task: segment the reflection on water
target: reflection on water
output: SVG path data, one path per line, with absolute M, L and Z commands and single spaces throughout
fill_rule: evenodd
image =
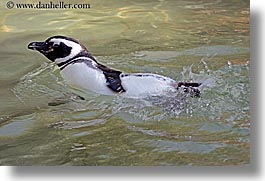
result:
M 244 1 L 174 1 L 169 0 L 129 2 L 103 1 L 89 2 L 93 7 L 88 10 L 57 10 L 8 10 L 1 7 L 0 34 L 0 86 L 0 165 L 7 165 L 233 165 L 248 164 L 250 157 L 250 126 L 249 99 L 250 95 L 249 72 L 249 3 Z M 161 74 L 177 80 L 202 82 L 201 97 L 195 98 L 182 92 L 162 96 L 143 99 L 129 99 L 87 93 L 85 101 L 71 95 L 72 90 L 63 81 L 56 66 L 45 62 L 45 58 L 26 49 L 28 42 L 45 39 L 56 34 L 63 34 L 79 39 L 101 63 L 128 72 L 149 72 Z

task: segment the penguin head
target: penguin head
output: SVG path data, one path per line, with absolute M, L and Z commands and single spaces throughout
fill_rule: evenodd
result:
M 78 41 L 72 38 L 63 36 L 55 36 L 48 38 L 46 41 L 42 42 L 32 42 L 28 45 L 28 49 L 34 50 L 38 51 L 48 58 L 50 60 L 58 64 L 61 63 L 65 62 L 74 57 L 82 53 L 88 53 L 85 47 L 81 45 Z

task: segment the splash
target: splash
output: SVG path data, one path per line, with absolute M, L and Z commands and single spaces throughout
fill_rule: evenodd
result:
M 19 82 L 12 90 L 12 91 L 19 101 L 23 103 L 24 105 L 36 107 L 40 107 L 47 103 L 50 100 L 63 95 L 69 92 L 68 90 L 67 92 L 66 86 L 63 81 L 61 77 L 57 75 L 57 70 L 55 64 L 51 63 L 50 64 L 46 63 L 42 63 L 40 67 L 28 73 L 21 78 Z
M 154 96 L 141 99 L 130 99 L 117 96 L 108 96 L 94 95 L 86 97 L 86 100 L 73 103 L 69 100 L 64 106 L 74 114 L 81 110 L 89 112 L 110 112 L 109 116 L 115 115 L 124 119 L 130 122 L 142 122 L 154 120 L 159 121 L 172 118 L 187 117 L 196 117 L 200 119 L 215 120 L 224 119 L 228 121 L 240 120 L 245 119 L 249 119 L 249 103 L 250 91 L 248 73 L 249 65 L 233 65 L 229 62 L 227 66 L 215 71 L 210 70 L 207 61 L 202 58 L 201 63 L 203 67 L 198 74 L 192 71 L 193 65 L 187 67 L 183 67 L 183 71 L 176 76 L 182 77 L 180 81 L 197 82 L 203 83 L 200 87 L 200 97 L 195 98 L 190 94 L 181 89 L 179 91 L 160 96 Z M 57 75 L 54 64 L 43 64 L 41 67 L 25 75 L 13 90 L 18 99 L 26 105 L 31 105 L 36 107 L 40 107 L 45 104 L 46 108 L 50 101 L 60 97 L 64 97 L 72 91 L 64 83 L 61 77 Z M 60 106 L 56 111 L 61 111 Z

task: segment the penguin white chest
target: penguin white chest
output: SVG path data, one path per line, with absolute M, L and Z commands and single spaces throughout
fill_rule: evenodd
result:
M 91 91 L 98 93 L 109 95 L 113 95 L 114 94 L 106 85 L 106 79 L 103 73 L 103 72 L 100 71 L 96 69 L 89 67 L 86 63 L 82 62 L 83 63 L 75 63 L 66 67 L 61 72 L 62 77 L 64 78 L 69 85 L 79 89 Z

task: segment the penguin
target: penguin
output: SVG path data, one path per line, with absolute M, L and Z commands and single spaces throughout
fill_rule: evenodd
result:
M 202 83 L 186 82 L 178 82 L 168 77 L 151 73 L 126 73 L 106 66 L 98 62 L 87 49 L 87 48 L 74 39 L 69 37 L 59 35 L 57 36 L 53 36 L 42 42 L 32 42 L 28 44 L 28 49 L 37 51 L 44 55 L 48 59 L 56 64 L 60 69 L 61 74 L 67 84 L 77 89 L 84 91 L 91 91 L 98 94 L 109 95 L 119 95 L 131 98 L 138 98 L 150 96 L 157 96 L 178 91 L 180 87 L 184 87 L 185 92 L 193 92 L 195 96 L 199 96 L 200 92 L 198 88 Z

